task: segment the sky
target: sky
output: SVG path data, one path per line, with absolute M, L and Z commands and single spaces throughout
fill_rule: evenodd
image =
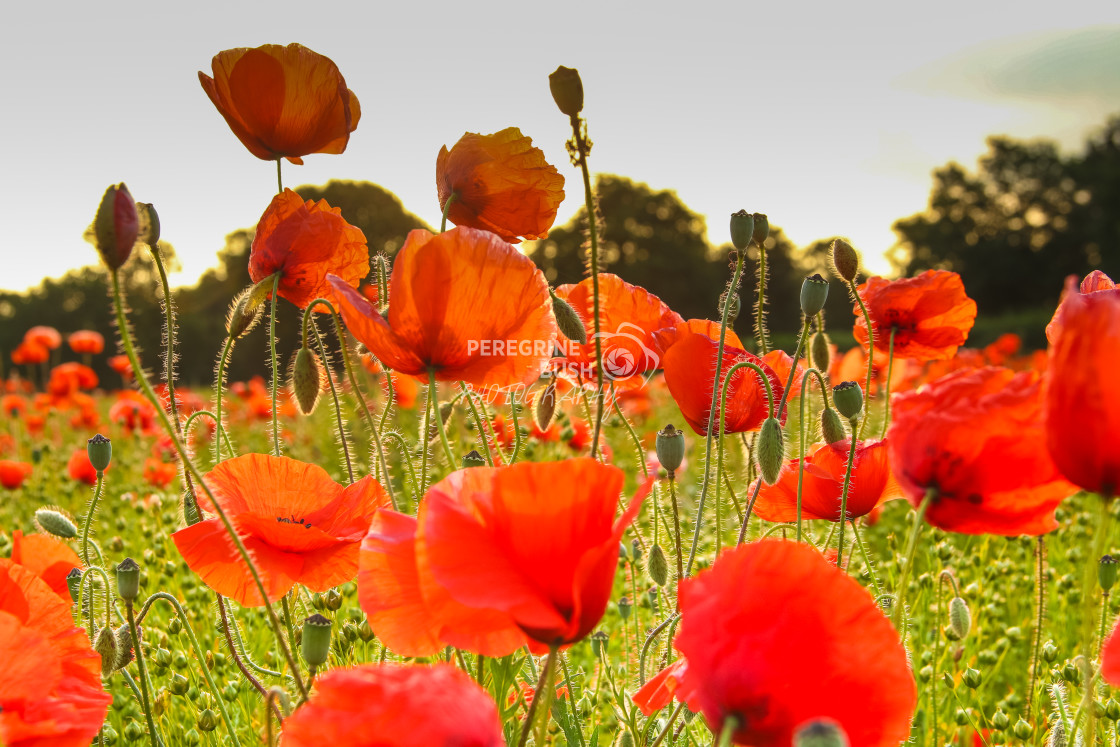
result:
M 593 172 L 620 174 L 659 189 L 674 189 L 685 204 L 706 217 L 710 242 L 726 243 L 728 215 L 740 209 L 764 213 L 799 246 L 834 235 L 848 236 L 874 272 L 890 270 L 882 254 L 894 244 L 893 221 L 926 209 L 934 169 L 954 159 L 972 169 L 990 134 L 1057 139 L 1071 153 L 1120 106 L 1120 3 L 1066 1 L 1059 6 L 976 2 L 725 3 L 597 0 L 564 2 L 378 3 L 204 2 L 185 3 L 19 3 L 8 9 L 0 33 L 0 65 L 5 116 L 0 117 L 0 142 L 6 142 L 0 203 L 0 289 L 21 291 L 97 259 L 82 236 L 107 185 L 124 181 L 138 200 L 153 203 L 183 266 L 171 283 L 189 286 L 214 263 L 227 233 L 255 224 L 276 190 L 275 166 L 249 155 L 205 96 L 196 76 L 221 49 L 298 42 L 333 59 L 362 104 L 362 118 L 343 155 L 309 155 L 302 167 L 285 164 L 284 185 L 322 184 L 331 179 L 369 180 L 397 194 L 406 208 L 434 226 L 440 222 L 433 169 L 440 146 L 454 144 L 464 132 L 490 133 L 517 125 L 568 179 L 568 194 L 556 221 L 563 225 L 580 206 L 579 177 L 563 150 L 569 126 L 550 98 L 547 77 L 559 64 L 579 69 L 584 83 Z

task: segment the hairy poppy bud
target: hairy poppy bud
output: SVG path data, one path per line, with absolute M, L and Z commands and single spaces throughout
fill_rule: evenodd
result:
M 462 464 L 463 468 L 479 467 L 486 466 L 486 461 L 482 455 L 476 450 L 472 450 L 462 458 Z
M 150 246 L 154 247 L 159 243 L 161 229 L 159 217 L 153 205 L 148 203 L 143 203 L 137 202 L 136 206 L 139 223 L 139 239 Z
M 812 317 L 822 310 L 828 297 L 828 282 L 818 274 L 814 274 L 805 278 L 801 289 L 800 302 L 803 313 L 808 317 Z
M 827 443 L 833 444 L 848 438 L 842 421 L 836 410 L 830 407 L 827 407 L 821 411 L 821 428 L 822 436 Z
M 1117 576 L 1117 560 L 1109 555 L 1105 555 L 1100 558 L 1098 568 L 1098 577 L 1101 587 L 1107 594 L 1115 583 Z
M 859 269 L 859 257 L 855 249 L 846 241 L 842 239 L 835 239 L 831 244 L 830 263 L 837 276 L 846 281 L 851 282 L 856 279 Z
M 103 627 L 99 632 L 93 649 L 101 656 L 101 668 L 103 677 L 108 677 L 115 669 L 115 665 L 117 657 L 117 640 L 111 627 Z
M 567 301 L 556 296 L 550 289 L 550 293 L 553 305 L 553 311 L 559 331 L 568 339 L 586 345 L 588 338 L 585 326 L 575 310 Z
M 321 366 L 318 358 L 308 347 L 300 347 L 293 361 L 290 382 L 291 390 L 298 404 L 300 411 L 305 415 L 311 414 L 316 407 L 322 388 L 322 375 Z
M 69 593 L 71 598 L 74 603 L 78 603 L 82 573 L 81 569 L 76 567 L 71 569 L 65 577 Z
M 956 640 L 962 640 L 968 636 L 971 626 L 971 614 L 967 604 L 963 598 L 955 597 L 949 602 L 949 613 L 950 629 L 954 635 Z
M 1047 663 L 1053 663 L 1057 660 L 1059 653 L 1057 646 L 1051 641 L 1047 641 L 1043 646 L 1040 653 L 1043 660 Z
M 204 732 L 209 732 L 214 730 L 218 725 L 218 720 L 217 716 L 213 710 L 207 708 L 200 713 L 197 723 L 198 728 Z
M 826 333 L 818 331 L 812 337 L 810 341 L 810 360 L 812 367 L 823 373 L 827 373 L 831 365 L 831 358 L 830 339 Z
M 767 215 L 755 212 L 752 216 L 754 221 L 754 229 L 752 235 L 752 239 L 755 244 L 761 246 L 769 236 L 769 225 Z
M 731 295 L 731 301 L 728 309 L 727 316 L 729 324 L 737 319 L 741 311 L 741 299 L 737 291 Z M 728 297 L 726 289 L 720 296 L 717 309 L 717 313 L 722 316 L 724 308 Z
M 94 469 L 99 473 L 103 473 L 108 467 L 110 463 L 112 454 L 112 445 L 110 440 L 100 434 L 98 434 L 87 440 L 87 455 L 90 462 Z
M 543 389 L 539 390 L 535 399 L 533 411 L 535 423 L 541 431 L 546 431 L 551 423 L 556 407 L 556 385 L 554 379 Z
M 318 667 L 327 661 L 330 649 L 331 629 L 331 621 L 320 614 L 314 614 L 304 620 L 301 648 L 302 656 L 309 666 Z
M 108 187 L 98 208 L 93 227 L 93 235 L 95 246 L 105 264 L 112 270 L 117 270 L 127 261 L 137 240 L 139 229 L 139 222 L 135 203 L 126 186 L 123 183 Z
M 584 93 L 581 79 L 578 70 L 562 66 L 558 66 L 556 70 L 549 75 L 550 90 L 553 98 L 561 112 L 571 117 L 579 114 L 582 110 L 584 103 Z
M 740 251 L 747 249 L 753 239 L 755 232 L 755 217 L 744 210 L 741 210 L 732 214 L 730 220 L 730 232 L 733 246 Z
M 133 602 L 139 594 L 140 566 L 131 558 L 126 558 L 117 565 L 116 575 L 118 595 L 127 602 Z
M 799 727 L 794 735 L 793 743 L 794 747 L 848 747 L 849 741 L 841 726 L 831 719 L 823 718 L 813 720 Z
M 622 729 L 619 734 L 614 744 L 615 747 L 634 747 L 635 743 L 633 734 L 627 729 Z
M 1109 720 L 1116 721 L 1120 721 L 1120 702 L 1117 702 L 1114 698 L 1110 698 L 1105 704 L 1105 715 Z
M 654 544 L 650 552 L 646 565 L 647 570 L 650 577 L 658 586 L 664 586 L 668 579 L 668 565 L 664 552 L 659 544 Z
M 60 509 L 49 507 L 39 508 L 35 513 L 35 520 L 39 527 L 49 534 L 65 539 L 72 539 L 77 537 L 78 531 L 76 526 L 67 514 Z
M 177 616 L 172 618 L 168 621 L 167 632 L 172 635 L 176 635 L 182 631 L 182 624 L 179 618 Z
M 685 442 L 684 433 L 670 424 L 657 433 L 655 444 L 656 455 L 661 465 L 672 477 L 682 464 L 685 452 Z
M 850 420 L 859 415 L 863 408 L 863 392 L 857 381 L 845 381 L 833 388 L 833 401 L 836 408 L 842 416 Z
M 230 338 L 237 339 L 243 336 L 253 329 L 262 316 L 260 312 L 263 305 L 263 299 L 255 299 L 254 291 L 256 286 L 244 290 L 232 301 L 227 317 L 226 324 L 227 332 Z
M 756 462 L 763 481 L 768 485 L 774 485 L 778 481 L 785 458 L 784 447 L 784 437 L 780 422 L 775 417 L 768 417 L 760 428 L 756 453 Z
M 134 657 L 134 644 L 131 630 L 129 625 L 125 624 L 118 627 L 116 633 L 116 644 L 117 656 L 114 669 L 119 670 L 131 663 Z M 170 661 L 170 653 L 165 649 L 159 649 L 166 654 L 164 668 Z M 142 634 L 142 630 L 138 626 L 138 631 Z

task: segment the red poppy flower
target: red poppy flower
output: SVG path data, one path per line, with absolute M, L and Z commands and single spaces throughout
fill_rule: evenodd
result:
M 1120 687 L 1120 632 L 1120 621 L 1118 619 L 1104 643 L 1101 652 L 1101 675 L 1108 684 L 1114 687 Z
M 705 335 L 718 343 L 721 323 L 704 319 L 691 319 L 656 331 L 653 337 L 658 354 L 663 356 L 676 341 L 689 333 Z M 724 334 L 725 345 L 745 349 L 741 340 L 732 328 L 728 326 Z
M 316 691 L 306 704 L 291 715 L 283 724 L 282 742 L 287 747 L 320 747 L 325 744 L 342 745 L 349 747 L 412 747 L 420 745 L 455 745 L 459 747 L 504 747 L 505 742 L 495 703 L 485 691 L 460 670 L 447 664 L 429 666 L 394 664 L 368 664 L 326 672 L 315 680 Z
M 917 699 L 916 685 L 900 637 L 864 588 L 810 547 L 798 543 L 770 540 L 738 547 L 723 554 L 711 568 L 679 583 L 681 626 L 674 644 L 688 663 L 677 663 L 647 684 L 635 699 L 648 714 L 664 703 L 669 692 L 703 714 L 710 728 L 718 735 L 727 719 L 734 717 L 738 724 L 732 742 L 757 747 L 790 745 L 796 730 L 812 719 L 830 718 L 843 728 L 851 744 L 866 747 L 892 747 L 907 739 Z
M 14 365 L 35 365 L 43 363 L 49 360 L 50 352 L 46 347 L 32 340 L 25 340 L 15 347 L 11 354 L 11 359 Z
M 761 356 L 762 361 L 771 368 L 783 384 L 790 380 L 790 368 L 796 368 L 787 397 L 787 402 L 800 395 L 802 387 L 802 378 L 806 370 L 799 359 L 795 367 L 792 357 L 787 353 L 779 349 L 775 349 Z
M 455 197 L 448 212 L 448 219 L 456 225 L 487 230 L 497 234 L 507 242 L 518 243 L 521 237 L 528 239 L 546 238 L 564 198 L 564 177 L 552 166 L 545 161 L 543 152 L 533 146 L 530 138 L 522 135 L 518 128 L 511 127 L 491 135 L 465 133 L 449 152 L 445 145 L 437 156 L 436 177 L 439 203 L 442 211 L 453 193 Z
M 1102 294 L 1112 297 L 1120 297 L 1120 290 L 1108 275 L 1100 271 L 1093 271 L 1086 276 L 1075 290 L 1071 288 L 1067 279 L 1067 286 L 1063 293 L 1061 301 L 1046 329 L 1047 340 L 1051 344 L 1055 343 L 1060 330 L 1059 315 L 1066 300 L 1077 295 L 1090 295 Z
M 928 270 L 916 276 L 890 281 L 880 277 L 870 277 L 858 290 L 874 325 L 875 345 L 877 350 L 887 351 L 892 328 L 894 332 L 894 357 L 911 358 L 925 361 L 951 358 L 967 338 L 976 317 L 976 303 L 966 295 L 962 281 L 957 273 L 940 270 Z M 856 317 L 854 335 L 858 343 L 866 350 L 868 346 L 867 326 L 857 304 L 853 309 Z
M 417 518 L 388 510 L 379 510 L 374 516 L 368 533 L 361 545 L 358 580 L 359 600 L 371 628 L 386 647 L 401 656 L 431 656 L 443 650 L 447 645 L 493 657 L 506 656 L 526 644 L 525 637 L 508 613 L 496 610 L 472 608 L 457 602 L 432 577 L 424 547 L 416 545 Z
M 568 644 L 582 639 L 599 623 L 609 601 L 618 560 L 618 544 L 625 527 L 634 519 L 652 483 L 644 484 L 624 514 L 615 521 L 615 513 L 624 479 L 623 471 L 584 457 L 549 463 L 524 463 L 498 468 L 480 467 L 457 471 L 430 488 L 420 508 L 417 544 L 422 548 L 433 578 L 453 599 L 467 606 L 507 612 L 530 639 L 530 648 L 541 653 L 550 646 Z
M 73 352 L 79 354 L 88 354 L 93 355 L 100 354 L 104 348 L 104 338 L 100 333 L 90 330 L 81 330 L 70 334 L 68 338 L 68 344 Z
M 69 599 L 64 600 L 30 571 L 6 559 L 0 559 L 0 661 L 4 662 L 5 675 L 0 680 L 0 743 L 12 747 L 84 747 L 90 744 L 103 723 L 112 697 L 103 690 L 101 679 L 101 658 L 91 647 L 84 631 L 74 626 Z
M 138 432 L 145 434 L 150 434 L 158 431 L 156 410 L 152 404 L 138 392 L 131 390 L 119 392 L 117 399 L 109 408 L 109 417 L 111 421 L 120 425 L 129 433 Z
M 1077 294 L 1075 278 L 1071 277 L 1054 322 L 1059 330 L 1050 346 L 1044 401 L 1045 432 L 1049 454 L 1063 476 L 1085 489 L 1109 498 L 1120 492 L 1120 454 L 1115 445 L 1120 435 L 1120 393 L 1116 388 L 1115 377 L 1120 365 L 1120 291 L 1108 290 Z
M 31 476 L 32 470 L 32 465 L 28 463 L 8 460 L 0 460 L 0 485 L 6 489 L 13 490 L 19 488 L 27 477 Z
M 61 334 L 54 327 L 40 325 L 31 328 L 24 334 L 24 340 L 30 342 L 40 345 L 50 350 L 54 350 L 61 346 L 62 342 Z
M 360 117 L 360 105 L 333 61 L 299 44 L 275 45 L 225 50 L 212 59 L 213 79 L 199 71 L 200 83 L 235 135 L 252 154 L 265 161 L 284 157 L 294 164 L 302 164 L 302 156 L 314 153 L 340 154 L 346 149 L 350 135 L 357 127 Z
M 178 467 L 172 463 L 164 463 L 161 459 L 149 457 L 145 460 L 143 472 L 144 479 L 153 487 L 162 488 L 166 488 L 178 475 Z
M 110 368 L 119 374 L 126 381 L 130 381 L 133 375 L 131 363 L 127 355 L 122 355 L 111 356 L 107 362 Z
M 396 256 L 390 283 L 388 321 L 358 292 L 338 278 L 329 278 L 336 292 L 341 313 L 349 330 L 387 367 L 427 382 L 430 368 L 439 381 L 465 381 L 477 387 L 527 385 L 537 379 L 552 355 L 556 329 L 547 283 L 532 261 L 491 233 L 470 228 L 456 228 L 437 235 L 424 230 L 413 230 Z
M 98 385 L 99 380 L 96 374 L 91 368 L 75 362 L 68 362 L 54 367 L 51 371 L 51 375 L 46 387 L 48 393 L 56 397 L 65 397 L 83 389 L 93 389 Z
M 802 479 L 802 518 L 839 521 L 844 479 L 851 440 L 846 439 L 834 444 L 818 444 L 811 448 L 805 459 L 804 475 Z M 891 473 L 886 441 L 873 440 L 857 443 L 846 510 L 848 519 L 864 516 L 886 501 L 903 497 L 901 490 Z M 797 497 L 800 459 L 789 460 L 778 482 L 773 485 L 763 485 L 757 497 L 755 512 L 766 521 L 782 522 L 795 521 L 797 517 Z
M 12 534 L 12 546 L 11 561 L 25 568 L 43 581 L 69 604 L 71 600 L 66 579 L 67 574 L 73 569 L 83 566 L 77 554 L 65 543 L 49 535 L 38 533 L 24 536 L 21 530 L 14 530 Z
M 917 507 L 929 489 L 936 490 L 925 521 L 945 530 L 968 534 L 1039 535 L 1058 527 L 1053 514 L 1059 503 L 1076 489 L 1061 476 L 1048 454 L 1042 419 L 1041 379 L 1033 372 L 1016 373 L 1004 368 L 990 367 L 954 372 L 919 389 L 892 397 L 892 418 L 887 437 L 892 468 L 905 495 Z
M 204 477 L 255 560 L 271 602 L 277 600 L 299 582 L 313 591 L 323 591 L 354 578 L 358 569 L 358 547 L 376 509 L 391 504 L 384 489 L 370 475 L 345 488 L 332 480 L 323 468 L 288 458 L 249 453 L 220 463 Z M 245 606 L 260 606 L 264 603 L 250 573 L 218 518 L 214 517 L 177 531 L 171 536 L 189 566 L 211 588 Z M 209 512 L 216 510 L 203 493 L 197 494 L 201 508 Z
M 369 272 L 368 250 L 363 232 L 345 221 L 339 208 L 331 208 L 325 200 L 304 202 L 293 190 L 285 189 L 283 193 L 276 195 L 258 223 L 249 258 L 249 272 L 254 284 L 280 272 L 279 295 L 302 309 L 318 297 L 334 298 L 327 280 L 328 273 L 337 276 L 348 286 L 355 288 Z M 324 307 L 317 306 L 316 311 L 325 311 Z
M 23 397 L 17 394 L 6 394 L 0 398 L 0 414 L 14 418 L 27 411 L 27 400 Z
M 97 472 L 89 460 L 86 448 L 79 448 L 73 452 L 68 462 L 68 473 L 71 479 L 91 485 L 96 484 L 97 478 Z
M 681 324 L 685 321 L 655 295 L 612 274 L 599 273 L 600 308 L 600 337 L 602 350 L 604 378 L 621 386 L 643 384 L 641 374 L 659 368 L 661 363 L 654 334 L 659 330 Z M 565 339 L 560 341 L 567 358 L 560 362 L 560 372 L 568 375 L 572 380 L 586 383 L 595 381 L 595 359 L 593 281 L 588 278 L 577 284 L 562 285 L 555 290 L 556 295 L 569 303 L 584 322 L 589 341 L 586 345 Z
M 711 407 L 718 342 L 705 334 L 687 332 L 680 334 L 666 353 L 663 361 L 665 381 L 684 418 L 698 434 L 706 436 Z M 727 434 L 758 429 L 769 414 L 766 390 L 755 371 L 743 368 L 734 373 L 728 386 L 727 409 L 724 415 L 724 429 Z M 782 395 L 784 385 L 770 367 L 758 357 L 741 349 L 725 344 L 720 379 L 726 378 L 726 372 L 739 362 L 750 362 L 760 366 L 770 382 L 776 407 Z M 782 423 L 787 413 L 782 413 Z

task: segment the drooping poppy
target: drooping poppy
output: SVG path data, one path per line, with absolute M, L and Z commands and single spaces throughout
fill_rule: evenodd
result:
M 283 157 L 295 164 L 303 164 L 302 156 L 315 153 L 340 154 L 346 149 L 350 135 L 357 127 L 361 114 L 358 99 L 346 86 L 345 80 L 332 60 L 294 42 L 286 46 L 270 44 L 255 48 L 237 48 L 221 52 L 212 59 L 213 79 L 199 71 L 199 82 L 235 135 L 252 154 L 263 160 L 276 160 Z
M 0 679 L 0 743 L 12 747 L 84 747 L 90 744 L 103 723 L 112 697 L 103 690 L 101 679 L 101 657 L 93 651 L 84 632 L 73 624 L 70 599 L 64 600 L 30 571 L 6 559 L 0 559 L 0 661 L 4 662 L 4 677 Z
M 839 521 L 844 480 L 851 440 L 846 439 L 833 444 L 820 443 L 811 448 L 805 458 L 804 474 L 802 478 L 802 519 Z M 888 455 L 888 443 L 879 439 L 857 443 L 846 509 L 848 519 L 864 516 L 886 501 L 903 497 L 901 490 L 891 473 Z M 762 485 L 755 504 L 755 512 L 766 521 L 783 522 L 794 521 L 797 517 L 797 499 L 800 459 L 789 460 L 778 482 L 773 485 Z
M 0 460 L 0 486 L 6 489 L 11 490 L 19 488 L 22 484 L 31 474 L 33 469 L 30 463 L 8 460 Z
M 449 150 L 444 146 L 437 157 L 436 178 L 440 209 L 444 210 L 448 199 L 454 198 L 447 215 L 454 225 L 489 230 L 508 242 L 518 243 L 520 238 L 533 239 L 546 238 L 564 198 L 564 177 L 545 160 L 543 152 L 533 146 L 530 138 L 522 135 L 518 128 L 512 127 L 490 135 L 467 133 Z
M 1049 453 L 1061 474 L 1078 486 L 1108 498 L 1120 494 L 1120 452 L 1116 447 L 1120 434 L 1120 392 L 1116 387 L 1116 375 L 1120 365 L 1120 292 L 1112 289 L 1078 294 L 1075 278 L 1069 277 L 1066 292 L 1053 322 L 1058 330 L 1050 346 L 1044 398 L 1045 435 Z
M 615 382 L 616 386 L 640 385 L 645 382 L 641 375 L 662 366 L 655 332 L 684 323 L 682 317 L 671 309 L 655 295 L 638 286 L 627 283 L 617 276 L 609 273 L 599 273 L 600 329 L 604 380 Z M 587 345 L 565 339 L 559 342 L 566 357 L 558 362 L 560 372 L 573 381 L 592 382 L 596 380 L 595 361 L 593 282 L 589 277 L 579 283 L 559 286 L 555 291 L 556 295 L 570 304 L 584 323 L 588 339 Z
M 1077 295 L 1090 295 L 1103 294 L 1110 297 L 1120 297 L 1120 291 L 1113 280 L 1106 274 L 1097 270 L 1088 274 L 1075 289 L 1071 289 L 1069 280 L 1063 293 L 1061 301 L 1046 329 L 1046 336 L 1048 341 L 1052 346 L 1056 341 L 1061 329 L 1059 315 L 1066 300 Z
M 665 381 L 683 416 L 696 433 L 706 436 L 711 407 L 718 342 L 707 335 L 689 331 L 680 334 L 666 353 L 663 361 Z M 755 370 L 743 368 L 732 374 L 727 390 L 727 404 L 724 416 L 724 432 L 729 433 L 757 430 L 770 413 L 765 387 Z M 776 409 L 782 395 L 784 385 L 770 367 L 757 356 L 725 343 L 721 373 L 721 384 L 732 367 L 741 362 L 753 363 L 762 369 L 770 383 Z M 788 411 L 779 418 L 783 423 Z
M 492 233 L 471 228 L 456 228 L 437 235 L 421 229 L 413 230 L 396 256 L 390 283 L 391 302 L 387 321 L 365 297 L 338 278 L 329 277 L 338 297 L 340 311 L 348 329 L 387 367 L 427 382 L 430 369 L 439 381 L 464 381 L 477 387 L 527 385 L 538 378 L 551 357 L 557 331 L 546 280 L 533 262 Z
M 977 309 L 975 302 L 966 295 L 962 281 L 957 273 L 941 270 L 928 270 L 912 278 L 889 280 L 879 277 L 871 277 L 857 289 L 867 309 L 874 329 L 876 351 L 889 351 L 892 329 L 894 333 L 893 351 L 895 358 L 909 358 L 925 361 L 951 358 L 966 340 L 975 320 Z M 859 305 L 852 307 L 856 318 L 854 333 L 856 341 L 866 350 L 868 346 L 867 326 Z
M 24 340 L 40 345 L 50 350 L 58 349 L 62 343 L 62 338 L 58 330 L 52 327 L 43 325 L 31 327 L 24 335 Z
M 65 576 L 73 569 L 83 565 L 75 551 L 67 544 L 47 534 L 36 533 L 24 536 L 21 530 L 13 530 L 11 560 L 22 566 L 41 579 L 62 598 L 69 603 L 71 599 Z
M 258 223 L 250 254 L 249 274 L 255 284 L 276 273 L 280 274 L 278 294 L 302 309 L 319 297 L 333 299 L 334 295 L 327 281 L 328 274 L 339 277 L 349 287 L 356 288 L 369 272 L 369 259 L 365 236 L 360 229 L 347 223 L 339 208 L 331 208 L 325 200 L 304 202 L 294 190 L 287 189 L 275 196 Z M 326 311 L 326 307 L 316 306 L 316 311 Z
M 90 330 L 81 330 L 70 334 L 68 338 L 68 343 L 72 351 L 78 354 L 93 355 L 100 354 L 104 348 L 104 338 L 100 333 Z
M 354 578 L 358 570 L 358 548 L 376 508 L 391 505 L 387 493 L 370 475 L 345 488 L 333 481 L 323 468 L 289 458 L 249 453 L 220 463 L 203 478 L 235 527 L 246 548 L 252 554 L 271 602 L 279 599 L 299 582 L 313 591 L 323 591 Z M 264 603 L 249 571 L 217 516 L 177 531 L 171 536 L 188 565 L 209 587 L 245 606 L 260 606 Z M 215 509 L 203 491 L 196 493 L 202 510 L 213 513 Z
M 1053 514 L 1060 502 L 1076 490 L 1062 476 L 1048 454 L 1042 418 L 1043 402 L 1040 377 L 1034 372 L 1015 372 L 1004 368 L 988 367 L 953 372 L 915 391 L 892 397 L 892 421 L 887 433 L 892 470 L 911 505 L 918 507 L 929 490 L 932 500 L 925 517 L 927 522 L 944 530 L 968 534 L 1039 535 L 1058 527 Z
M 549 463 L 524 462 L 501 468 L 480 467 L 456 471 L 430 488 L 420 508 L 417 541 L 434 580 L 456 601 L 466 606 L 507 612 L 528 638 L 531 650 L 543 652 L 550 646 L 574 643 L 587 635 L 600 621 L 609 600 L 617 565 L 620 536 L 639 510 L 652 483 L 643 484 L 627 510 L 616 521 L 615 514 L 624 479 L 622 470 L 585 457 Z
M 865 589 L 813 549 L 799 543 L 767 540 L 727 550 L 711 568 L 679 583 L 680 629 L 674 643 L 686 663 L 676 662 L 647 684 L 634 698 L 647 714 L 666 704 L 670 694 L 702 713 L 712 731 L 718 735 L 728 719 L 735 718 L 734 743 L 762 747 L 791 745 L 795 731 L 810 719 L 830 718 L 842 727 L 851 744 L 866 747 L 892 747 L 907 739 L 917 700 L 916 685 L 901 638 Z
M 455 745 L 459 747 L 504 747 L 505 742 L 495 703 L 486 692 L 461 670 L 446 664 L 430 666 L 384 663 L 337 669 L 322 674 L 315 681 L 316 691 L 304 706 L 295 711 L 283 724 L 282 743 L 288 747 L 320 747 L 325 744 L 342 745 L 349 747 L 418 747 L 422 745 Z

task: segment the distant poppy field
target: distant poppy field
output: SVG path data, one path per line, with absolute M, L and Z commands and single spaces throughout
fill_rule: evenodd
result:
M 362 117 L 359 101 L 332 60 L 298 44 L 220 51 L 199 81 L 213 105 L 252 156 L 276 164 L 277 194 L 264 196 L 247 266 L 253 284 L 232 299 L 212 387 L 184 387 L 174 364 L 199 352 L 177 346 L 174 303 L 158 319 L 131 317 L 120 268 L 150 254 L 167 297 L 158 212 L 119 183 L 92 197 L 89 239 L 99 255 L 117 324 L 115 340 L 92 330 L 31 327 L 3 363 L 0 428 L 0 745 L 473 745 L 851 747 L 1118 744 L 1120 637 L 1116 632 L 1115 500 L 1120 484 L 1120 389 L 1120 291 L 1104 272 L 1052 280 L 1066 290 L 1046 329 L 1047 349 L 1029 350 L 1011 333 L 980 349 L 966 345 L 980 310 L 959 275 L 943 269 L 895 279 L 867 275 L 848 241 L 832 242 L 830 276 L 811 275 L 800 290 L 801 332 L 787 351 L 773 346 L 768 330 L 767 215 L 743 210 L 730 215 L 727 287 L 711 319 L 686 319 L 646 289 L 600 270 L 599 212 L 591 185 L 589 126 L 579 72 L 560 66 L 546 82 L 571 131 L 569 164 L 551 164 L 516 126 L 435 149 L 440 231 L 413 230 L 392 258 L 372 248 L 340 209 L 284 187 L 285 161 L 344 152 Z M 587 204 L 586 279 L 553 287 L 517 244 L 547 237 L 563 201 L 575 194 Z M 856 319 L 848 351 L 833 345 L 822 309 L 830 293 L 849 296 Z M 163 327 L 162 368 L 144 369 L 132 334 L 138 325 Z M 269 375 L 239 382 L 226 375 L 231 356 L 267 357 Z M 266 351 L 238 343 L 260 324 L 268 328 Z M 277 325 L 280 303 L 301 310 L 299 326 Z M 276 337 L 300 340 L 290 361 L 278 355 Z M 751 336 L 736 334 L 736 318 L 750 319 Z

